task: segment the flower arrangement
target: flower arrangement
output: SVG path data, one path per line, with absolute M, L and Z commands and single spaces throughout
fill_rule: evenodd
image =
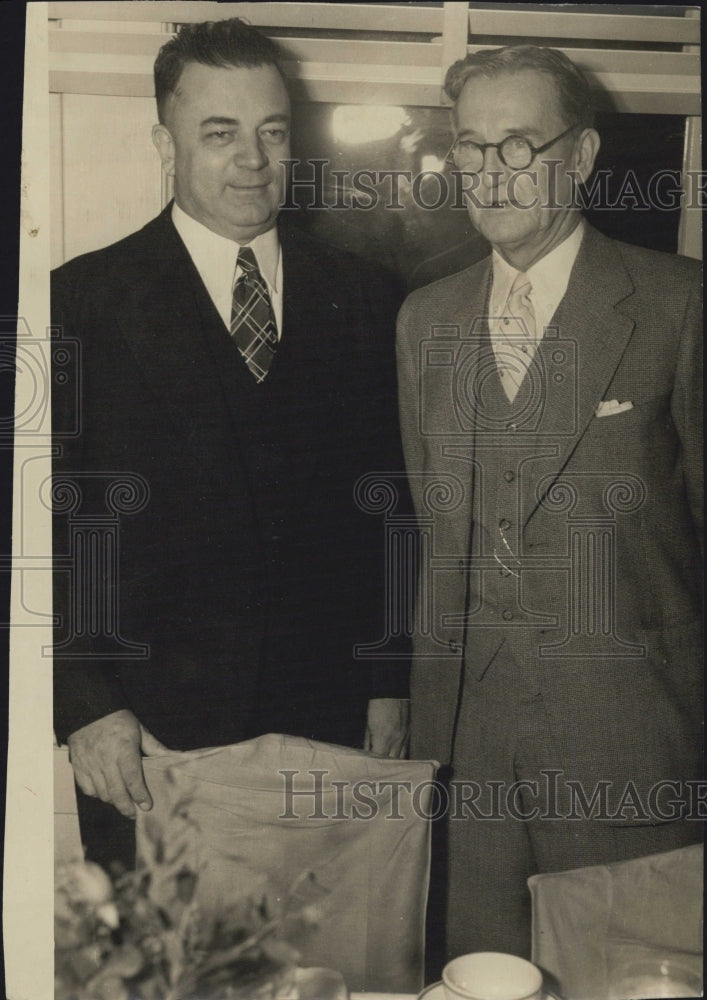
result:
M 145 824 L 149 849 L 135 872 L 113 864 L 110 874 L 90 861 L 74 861 L 57 866 L 55 881 L 55 1000 L 292 1000 L 346 1000 L 347 990 L 340 975 L 328 969 L 299 969 L 300 952 L 297 947 L 321 919 L 327 893 L 309 872 L 303 873 L 283 892 L 243 864 L 243 895 L 215 908 L 207 906 L 197 890 L 203 873 L 188 846 L 194 840 L 187 802 L 183 800 L 176 806 L 170 831 L 166 840 L 159 824 Z

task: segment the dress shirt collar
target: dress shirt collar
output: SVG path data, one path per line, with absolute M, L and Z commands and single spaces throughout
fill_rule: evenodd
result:
M 569 280 L 584 234 L 584 221 L 582 218 L 572 232 L 563 242 L 534 264 L 525 272 L 532 285 L 531 299 L 538 321 L 538 334 L 542 335 L 543 326 L 549 324 L 556 309 L 565 294 Z M 493 287 L 491 299 L 491 316 L 502 316 L 513 283 L 519 271 L 511 266 L 495 249 L 492 254 L 493 264 Z
M 209 274 L 217 280 L 225 274 L 231 286 L 234 280 L 237 257 L 241 245 L 212 231 L 182 210 L 175 201 L 172 210 L 172 219 L 176 228 L 202 277 Z M 271 292 L 280 294 L 282 265 L 279 240 L 276 227 L 272 228 L 256 237 L 248 244 L 253 250 L 260 270 Z
M 233 288 L 237 277 L 236 266 L 240 245 L 234 241 L 217 234 L 182 210 L 175 201 L 172 208 L 172 219 L 176 229 L 193 261 L 211 299 L 225 326 L 229 330 L 231 320 Z M 282 335 L 283 316 L 282 271 L 282 254 L 277 229 L 274 227 L 253 239 L 250 244 L 268 289 L 278 332 L 278 340 Z

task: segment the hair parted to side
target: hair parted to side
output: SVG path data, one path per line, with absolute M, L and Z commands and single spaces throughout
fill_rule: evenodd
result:
M 494 49 L 483 50 L 469 55 L 450 66 L 446 75 L 444 87 L 446 94 L 453 102 L 457 101 L 465 84 L 471 79 L 478 77 L 493 78 L 503 74 L 517 73 L 526 70 L 533 70 L 547 74 L 555 81 L 561 112 L 567 126 L 575 124 L 583 128 L 594 127 L 594 105 L 589 84 L 583 73 L 561 52 L 554 49 L 529 45 L 515 45 Z
M 154 66 L 155 93 L 159 120 L 164 125 L 165 108 L 169 99 L 176 91 L 183 69 L 188 62 L 195 62 L 219 68 L 272 66 L 276 68 L 287 85 L 280 63 L 281 53 L 276 43 L 242 19 L 236 18 L 183 25 L 175 36 L 160 48 Z

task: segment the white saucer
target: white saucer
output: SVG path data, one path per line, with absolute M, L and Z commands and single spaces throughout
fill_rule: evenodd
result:
M 418 995 L 418 1000 L 441 1000 L 445 1000 L 444 985 L 442 981 L 439 981 L 428 986 Z
M 444 984 L 441 980 L 428 986 L 419 994 L 417 1000 L 445 1000 Z M 560 1000 L 557 995 L 546 987 L 544 987 L 541 996 L 547 1000 Z

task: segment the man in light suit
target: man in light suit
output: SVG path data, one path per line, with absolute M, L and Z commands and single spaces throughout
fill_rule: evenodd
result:
M 572 193 L 590 175 L 599 145 L 586 80 L 565 56 L 552 50 L 520 45 L 471 55 L 451 67 L 446 79 L 456 138 L 450 156 L 464 177 L 469 216 L 494 249 L 488 259 L 409 295 L 398 319 L 399 391 L 405 458 L 428 558 L 421 571 L 412 678 L 411 754 L 451 763 L 446 916 L 447 956 L 480 949 L 530 954 L 529 875 L 647 855 L 700 840 L 693 781 L 701 776 L 701 591 L 702 499 L 700 270 L 697 262 L 608 240 L 584 221 Z
M 357 659 L 353 647 L 377 644 L 385 637 L 384 525 L 354 501 L 355 483 L 367 473 L 403 469 L 397 422 L 393 333 L 398 300 L 391 282 L 355 258 L 309 240 L 286 220 L 277 226 L 289 153 L 290 103 L 275 44 L 239 19 L 186 26 L 160 50 L 154 69 L 159 121 L 152 136 L 166 174 L 174 178 L 175 200 L 153 222 L 115 245 L 70 261 L 53 274 L 52 322 L 78 350 L 79 435 L 71 434 L 73 416 L 56 391 L 53 418 L 59 452 L 55 467 L 55 600 L 58 622 L 55 650 L 56 731 L 68 743 L 77 783 L 85 796 L 111 804 L 129 820 L 152 803 L 142 775 L 141 754 L 230 743 L 273 731 L 347 744 L 394 757 L 404 752 L 407 722 L 407 665 L 403 639 L 388 659 Z M 116 514 L 120 523 L 114 548 L 104 552 L 96 538 Z M 91 803 L 81 795 L 84 836 L 96 858 L 101 839 L 89 831 Z M 112 841 L 101 850 L 101 861 L 127 854 Z M 79 549 L 92 525 L 95 549 Z

